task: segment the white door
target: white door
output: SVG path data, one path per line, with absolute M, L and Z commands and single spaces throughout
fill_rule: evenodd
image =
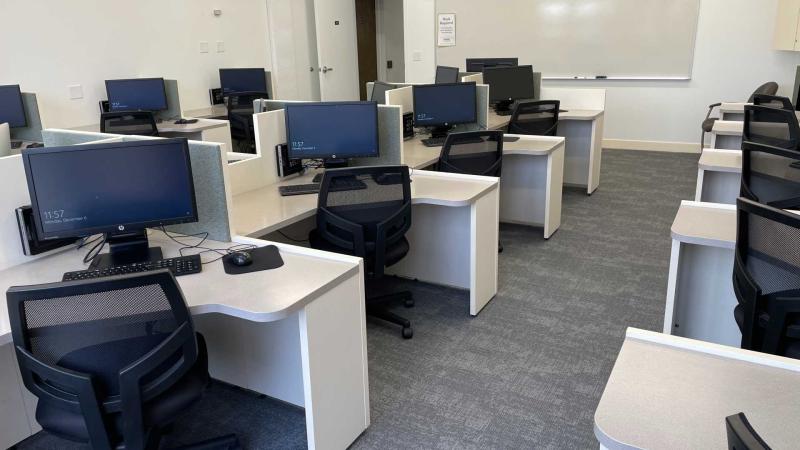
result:
M 272 69 L 277 91 L 276 99 L 320 101 L 320 75 L 317 68 L 316 28 L 314 14 L 314 0 L 267 0 L 270 37 L 273 49 L 272 62 Z
M 355 0 L 314 0 L 314 10 L 316 25 L 316 34 L 320 93 L 322 101 L 359 100 L 359 83 Z

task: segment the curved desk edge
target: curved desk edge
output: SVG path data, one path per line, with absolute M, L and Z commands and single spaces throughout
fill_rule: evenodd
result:
M 732 249 L 735 247 L 736 233 L 736 205 L 689 201 L 683 200 L 671 227 L 671 238 L 683 243 Z
M 742 154 L 741 150 L 711 149 L 704 149 L 698 162 L 698 168 L 707 171 L 737 173 L 741 173 L 742 169 Z

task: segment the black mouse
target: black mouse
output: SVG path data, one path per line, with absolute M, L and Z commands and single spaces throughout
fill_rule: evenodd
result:
M 238 266 L 247 266 L 251 265 L 253 261 L 252 257 L 250 253 L 245 251 L 239 251 L 230 254 L 229 260 L 233 265 Z

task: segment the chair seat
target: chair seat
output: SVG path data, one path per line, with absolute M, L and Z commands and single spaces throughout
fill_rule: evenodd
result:
M 716 118 L 708 118 L 703 121 L 702 126 L 702 130 L 705 132 L 711 132 L 715 123 L 718 119 Z
M 402 239 L 387 247 L 385 257 L 385 266 L 388 267 L 394 265 L 405 257 L 408 253 L 410 249 L 410 244 L 404 236 Z M 321 238 L 316 229 L 311 231 L 309 237 L 309 241 L 312 248 L 341 254 L 354 255 L 352 250 L 337 246 Z M 374 253 L 369 252 L 365 260 L 365 265 L 368 272 L 371 272 L 374 267 Z
M 100 344 L 74 351 L 60 360 L 58 365 L 94 374 L 98 387 L 114 396 L 119 392 L 118 375 L 120 370 L 148 351 L 163 338 L 164 335 L 130 339 L 124 342 L 116 341 Z M 147 402 L 144 406 L 143 416 L 147 427 L 154 426 L 164 427 L 178 418 L 179 414 L 201 398 L 205 387 L 209 381 L 207 351 L 204 339 L 198 332 L 198 358 L 191 370 L 179 381 L 167 391 Z M 56 407 L 40 399 L 36 411 L 36 419 L 41 426 L 50 433 L 69 440 L 84 442 L 90 441 L 88 431 L 81 413 Z M 113 441 L 120 441 L 122 434 L 122 413 L 112 413 L 107 415 L 109 422 L 114 424 L 116 436 L 110 436 Z

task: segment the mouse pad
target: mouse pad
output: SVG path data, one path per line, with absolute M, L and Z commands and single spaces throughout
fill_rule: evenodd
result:
M 263 247 L 247 250 L 251 255 L 253 262 L 247 266 L 236 266 L 231 261 L 231 255 L 227 255 L 222 259 L 225 272 L 232 275 L 242 274 L 266 270 L 275 269 L 285 265 L 277 247 L 273 245 Z

